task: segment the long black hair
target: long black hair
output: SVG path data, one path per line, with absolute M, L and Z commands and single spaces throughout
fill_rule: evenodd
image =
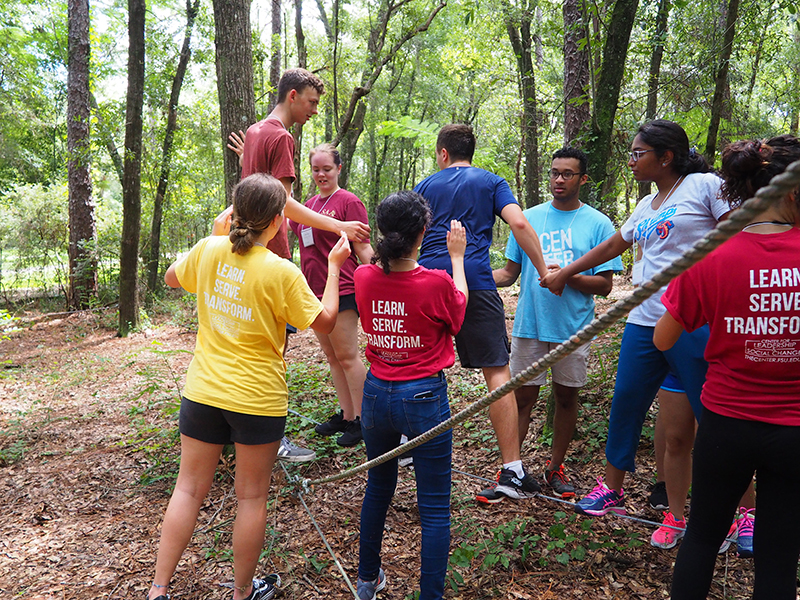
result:
M 688 137 L 684 129 L 677 123 L 662 119 L 658 119 L 645 123 L 639 127 L 637 134 L 643 142 L 652 147 L 659 158 L 663 156 L 669 149 L 673 154 L 672 167 L 678 175 L 684 176 L 694 173 L 705 173 L 712 170 L 703 155 L 697 152 L 694 148 L 690 148 Z
M 390 271 L 390 261 L 409 255 L 419 236 L 429 224 L 431 216 L 431 212 L 427 202 L 420 194 L 412 191 L 404 190 L 389 195 L 376 207 L 376 220 L 378 228 L 382 236 L 376 246 L 376 250 L 371 262 L 380 265 L 387 275 Z

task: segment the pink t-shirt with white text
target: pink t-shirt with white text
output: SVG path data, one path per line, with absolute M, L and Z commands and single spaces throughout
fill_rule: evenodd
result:
M 739 233 L 671 283 L 661 299 L 667 310 L 689 332 L 707 323 L 710 325 L 710 337 L 704 354 L 709 366 L 701 397 L 704 406 L 723 416 L 783 425 L 800 426 L 800 229 L 794 228 L 786 232 L 771 234 Z
M 466 303 L 465 295 L 457 290 L 450 276 L 444 271 L 427 269 L 421 266 L 410 271 L 385 274 L 379 265 L 362 265 L 355 270 L 356 299 L 362 326 L 367 338 L 366 356 L 371 364 L 371 371 L 376 378 L 391 381 L 405 381 L 429 377 L 454 364 L 455 357 L 452 336 L 459 332 L 464 319 Z

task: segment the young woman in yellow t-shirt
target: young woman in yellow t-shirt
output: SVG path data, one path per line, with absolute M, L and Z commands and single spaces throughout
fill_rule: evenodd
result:
M 233 191 L 233 205 L 215 219 L 212 236 L 199 241 L 186 257 L 169 267 L 164 279 L 168 285 L 196 293 L 199 325 L 194 357 L 188 371 L 180 410 L 181 458 L 177 482 L 163 521 L 155 575 L 147 600 L 167 600 L 168 583 L 192 535 L 200 507 L 211 486 L 224 444 L 234 443 L 236 455 L 235 489 L 238 508 L 233 530 L 234 577 L 234 600 L 266 600 L 273 597 L 281 578 L 276 574 L 260 580 L 253 578 L 264 539 L 266 520 L 266 505 L 271 473 L 285 425 L 288 393 L 285 380 L 285 364 L 282 357 L 286 323 L 330 334 L 337 320 L 339 296 L 338 283 L 339 269 L 351 251 L 344 235 L 329 253 L 328 278 L 321 302 L 308 287 L 298 267 L 267 250 L 266 245 L 281 225 L 287 195 L 280 181 L 263 173 L 245 178 Z

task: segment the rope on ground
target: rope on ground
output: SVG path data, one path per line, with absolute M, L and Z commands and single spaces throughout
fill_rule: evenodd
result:
M 384 454 L 355 467 L 327 477 L 312 480 L 303 479 L 301 483 L 304 490 L 308 491 L 312 486 L 342 480 L 363 472 L 394 458 L 432 439 L 447 430 L 452 428 L 533 379 L 558 361 L 606 330 L 676 277 L 699 261 L 725 241 L 743 229 L 755 216 L 764 212 L 769 206 L 782 200 L 800 184 L 800 160 L 789 165 L 785 172 L 774 177 L 768 185 L 758 191 L 755 197 L 748 200 L 699 240 L 679 259 L 636 289 L 631 294 L 615 303 L 607 312 L 597 318 L 558 347 L 504 384 L 430 430 Z
M 297 490 L 297 496 L 309 516 L 311 521 L 321 538 L 326 548 L 332 557 L 337 568 L 341 574 L 345 582 L 353 597 L 358 600 L 357 592 L 347 574 L 345 570 L 326 538 L 310 510 L 303 496 L 303 491 Z M 298 478 L 291 476 L 283 463 L 278 461 L 285 474 L 287 481 L 296 482 Z

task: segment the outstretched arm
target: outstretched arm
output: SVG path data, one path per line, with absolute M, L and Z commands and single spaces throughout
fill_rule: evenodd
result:
M 615 234 L 573 262 L 561 269 L 553 272 L 542 278 L 541 286 L 549 288 L 552 293 L 560 295 L 568 281 L 572 276 L 600 265 L 622 254 L 631 244 L 623 239 L 618 230 Z
M 542 254 L 541 245 L 538 236 L 528 221 L 523 214 L 518 204 L 507 204 L 501 211 L 501 217 L 510 227 L 518 244 L 529 258 L 539 274 L 542 279 L 549 273 Z
M 566 285 L 574 289 L 583 293 L 602 296 L 607 296 L 611 291 L 613 287 L 613 271 L 605 271 L 594 275 L 589 275 L 577 274 L 570 277 L 567 281 Z
M 447 244 L 448 252 L 451 258 L 454 283 L 457 289 L 463 293 L 468 302 L 469 297 L 469 293 L 464 266 L 464 257 L 466 245 L 466 232 L 459 220 L 451 220 L 451 227 L 447 234 L 446 240 Z

